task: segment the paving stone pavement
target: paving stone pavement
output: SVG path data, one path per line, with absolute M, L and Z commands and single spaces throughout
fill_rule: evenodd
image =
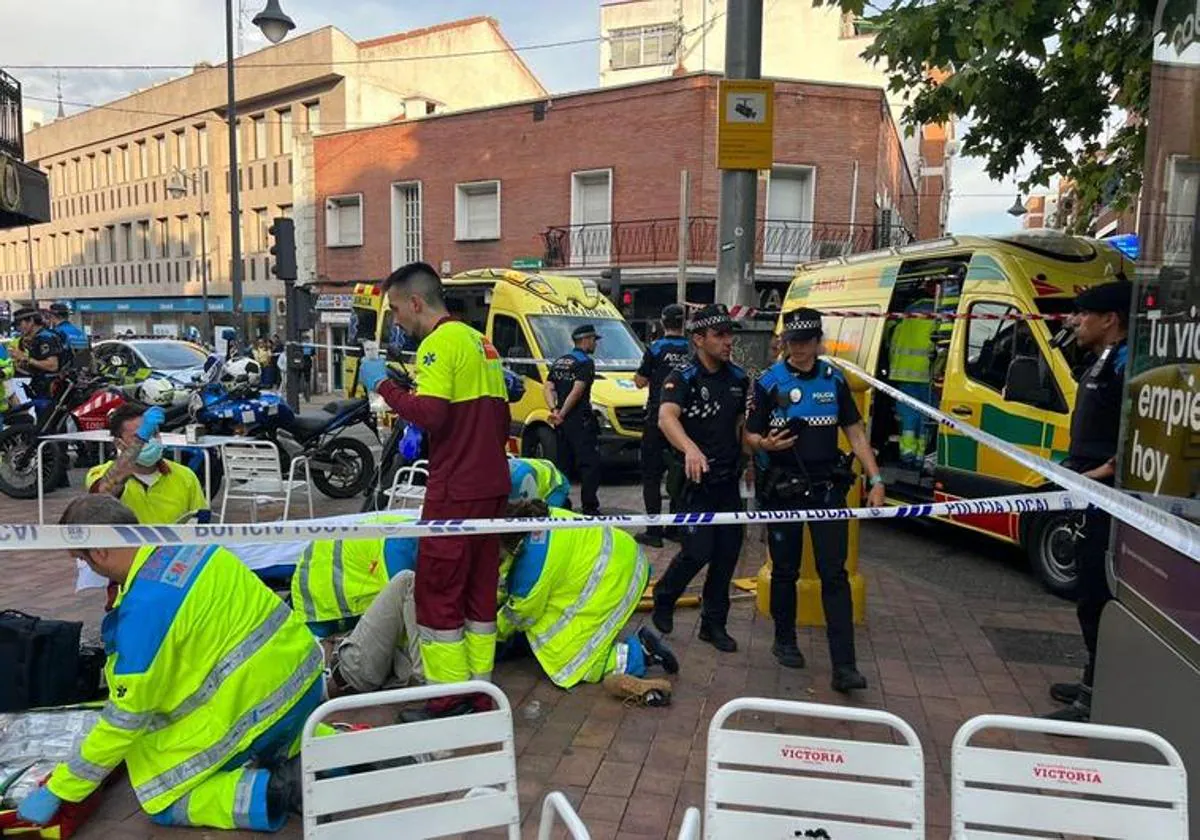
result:
M 798 641 L 809 662 L 804 670 L 782 669 L 771 657 L 772 626 L 745 597 L 734 602 L 728 629 L 741 645 L 737 653 L 723 655 L 696 638 L 698 610 L 679 609 L 671 642 L 682 663 L 670 708 L 628 708 L 592 684 L 564 692 L 549 683 L 532 660 L 501 664 L 495 678 L 513 704 L 524 837 L 534 837 L 541 798 L 550 790 L 562 790 L 579 811 L 595 839 L 675 836 L 686 807 L 703 805 L 706 731 L 714 711 L 731 698 L 751 695 L 887 709 L 909 722 L 919 734 L 926 753 L 928 838 L 947 837 L 949 821 L 948 771 L 951 739 L 959 725 L 973 715 L 990 712 L 1036 714 L 1055 707 L 1046 692 L 1049 682 L 1075 677 L 1075 667 L 1004 660 L 983 628 L 1006 628 L 1077 634 L 1072 605 L 1043 598 L 1012 600 L 960 595 L 931 581 L 889 570 L 888 553 L 896 551 L 887 524 L 867 523 L 863 530 L 863 571 L 868 580 L 868 620 L 856 630 L 859 664 L 871 687 L 850 700 L 829 689 L 830 669 L 822 629 L 803 628 Z M 102 592 L 74 593 L 74 568 L 66 555 L 43 552 L 0 552 L 0 609 L 17 608 L 37 614 L 85 621 L 85 635 L 95 638 L 103 603 Z M 76 836 L 79 840 L 259 836 L 250 833 L 158 828 L 141 813 L 126 780 L 113 782 L 97 815 Z M 740 721 L 747 728 L 875 738 L 859 726 L 757 719 Z M 756 528 L 748 535 L 738 574 L 753 574 L 763 562 L 764 544 Z M 37 507 L 0 496 L 0 522 L 33 522 Z M 47 521 L 54 521 L 76 489 L 48 496 Z M 637 505 L 638 487 L 625 487 L 613 492 L 630 509 Z M 674 545 L 649 552 L 656 571 L 664 569 Z M 1027 744 L 1065 752 L 1080 748 L 1059 738 L 1048 745 L 1031 738 Z M 322 513 L 348 512 L 356 502 L 321 502 Z M 300 838 L 300 819 L 294 817 L 278 838 Z M 945 528 L 938 539 L 964 539 Z

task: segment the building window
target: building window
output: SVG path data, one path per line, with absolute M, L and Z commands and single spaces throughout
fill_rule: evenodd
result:
M 159 135 L 154 137 L 154 141 L 153 152 L 151 156 L 151 173 L 155 175 L 164 174 L 167 170 L 168 162 L 166 140 L 164 135 Z
M 278 210 L 278 216 L 282 218 L 292 219 L 293 205 L 279 205 Z
M 128 145 L 121 145 L 119 149 L 121 165 L 121 180 L 126 183 L 132 179 L 131 162 L 130 154 Z
M 270 222 L 266 207 L 253 209 L 254 222 L 253 233 L 254 240 L 250 244 L 249 252 L 254 253 L 260 253 L 268 251 L 270 238 L 269 234 Z
M 185 130 L 179 130 L 174 132 L 175 158 L 175 163 L 178 168 L 182 170 L 187 170 L 188 166 L 188 146 Z
M 134 246 L 133 227 L 132 223 L 122 223 L 120 227 L 120 250 L 118 258 L 119 260 L 128 262 L 134 259 Z
M 252 151 L 252 159 L 256 160 L 264 158 L 268 155 L 268 142 L 267 127 L 265 117 L 260 115 L 251 119 L 252 127 L 253 146 Z
M 183 257 L 191 256 L 192 252 L 190 232 L 188 223 L 190 218 L 186 215 L 176 216 L 174 222 L 175 233 L 174 237 L 178 253 L 177 255 Z
M 456 220 L 455 239 L 460 241 L 500 239 L 500 208 L 501 194 L 500 181 L 484 181 L 456 185 L 455 216 Z
M 100 170 L 101 182 L 101 186 L 111 186 L 114 182 L 114 165 L 111 150 L 104 150 L 101 154 L 102 162 Z
M 320 102 L 311 102 L 304 105 L 305 113 L 305 127 L 307 132 L 314 135 L 320 131 Z
M 392 265 L 394 269 L 409 263 L 422 260 L 422 191 L 420 182 L 392 184 L 391 221 L 392 245 Z
M 613 30 L 609 36 L 610 50 L 610 68 L 616 70 L 637 67 L 669 64 L 675 61 L 676 50 L 682 35 L 680 27 L 675 24 L 661 24 L 627 28 Z
M 792 267 L 800 261 L 816 258 L 821 248 L 832 248 L 831 255 L 835 256 L 841 253 L 842 242 L 813 243 L 814 169 L 804 166 L 777 166 L 770 171 L 767 188 L 766 217 L 764 224 L 763 263 Z
M 582 265 L 604 263 L 609 261 L 611 246 L 612 198 L 612 173 L 610 169 L 572 172 L 571 193 L 572 204 L 571 224 L 570 261 L 572 265 Z
M 201 166 L 207 166 L 209 161 L 208 138 L 206 126 L 202 125 L 196 127 L 196 135 L 198 163 Z
M 293 145 L 292 109 L 290 107 L 277 112 L 278 120 L 279 141 L 278 145 L 280 154 L 291 154 Z
M 328 198 L 325 203 L 326 225 L 326 247 L 349 247 L 362 245 L 362 195 L 354 195 L 336 196 Z
M 65 195 L 69 193 L 69 183 L 67 173 L 67 164 L 63 162 L 59 164 L 59 175 L 58 180 L 60 195 Z
M 168 220 L 165 218 L 160 218 L 155 221 L 154 232 L 154 250 L 153 255 L 157 258 L 164 258 L 169 256 L 169 235 Z
M 89 264 L 96 264 L 98 255 L 98 248 L 99 228 L 91 228 L 86 231 L 85 238 L 85 262 Z
M 98 186 L 96 159 L 94 154 L 87 155 L 87 167 L 86 171 L 87 183 L 86 189 L 94 189 Z
M 99 261 L 105 263 L 116 262 L 115 235 L 115 226 L 109 225 L 100 229 L 99 252 Z
M 136 142 L 138 154 L 138 178 L 143 179 L 149 176 L 149 155 L 146 141 L 142 140 Z

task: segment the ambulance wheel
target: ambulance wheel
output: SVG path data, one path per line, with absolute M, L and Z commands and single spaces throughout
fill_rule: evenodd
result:
M 1048 591 L 1060 597 L 1072 600 L 1076 594 L 1078 573 L 1075 552 L 1075 535 L 1079 525 L 1079 512 L 1065 511 L 1039 514 L 1031 520 L 1025 531 L 1023 543 L 1032 568 Z
M 555 462 L 557 452 L 557 442 L 555 433 L 550 427 L 542 425 L 526 434 L 522 448 L 522 454 L 527 457 L 544 459 Z

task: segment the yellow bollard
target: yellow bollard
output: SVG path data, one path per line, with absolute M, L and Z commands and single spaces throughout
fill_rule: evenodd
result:
M 797 585 L 797 626 L 824 626 L 825 622 L 820 592 L 820 581 L 816 571 L 809 527 L 804 527 L 803 550 L 800 575 Z M 853 619 L 856 624 L 864 623 L 866 614 L 866 590 L 865 581 L 858 569 L 859 545 L 859 520 L 850 520 L 848 524 L 848 537 L 846 567 L 852 591 Z M 770 587 L 771 573 L 770 548 L 768 543 L 768 560 L 759 571 L 756 603 L 759 611 L 765 616 L 770 617 Z M 862 503 L 861 482 L 856 481 L 847 496 L 847 505 L 852 508 Z

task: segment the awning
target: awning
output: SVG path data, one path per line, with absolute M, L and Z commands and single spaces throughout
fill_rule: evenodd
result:
M 161 313 L 165 312 L 190 313 L 204 313 L 204 297 L 172 297 L 162 298 L 75 299 L 71 304 L 72 311 L 83 313 Z M 263 296 L 250 296 L 243 299 L 244 311 L 252 313 L 268 313 L 270 309 L 270 298 Z M 232 313 L 232 300 L 228 297 L 208 297 L 208 311 L 218 313 Z

